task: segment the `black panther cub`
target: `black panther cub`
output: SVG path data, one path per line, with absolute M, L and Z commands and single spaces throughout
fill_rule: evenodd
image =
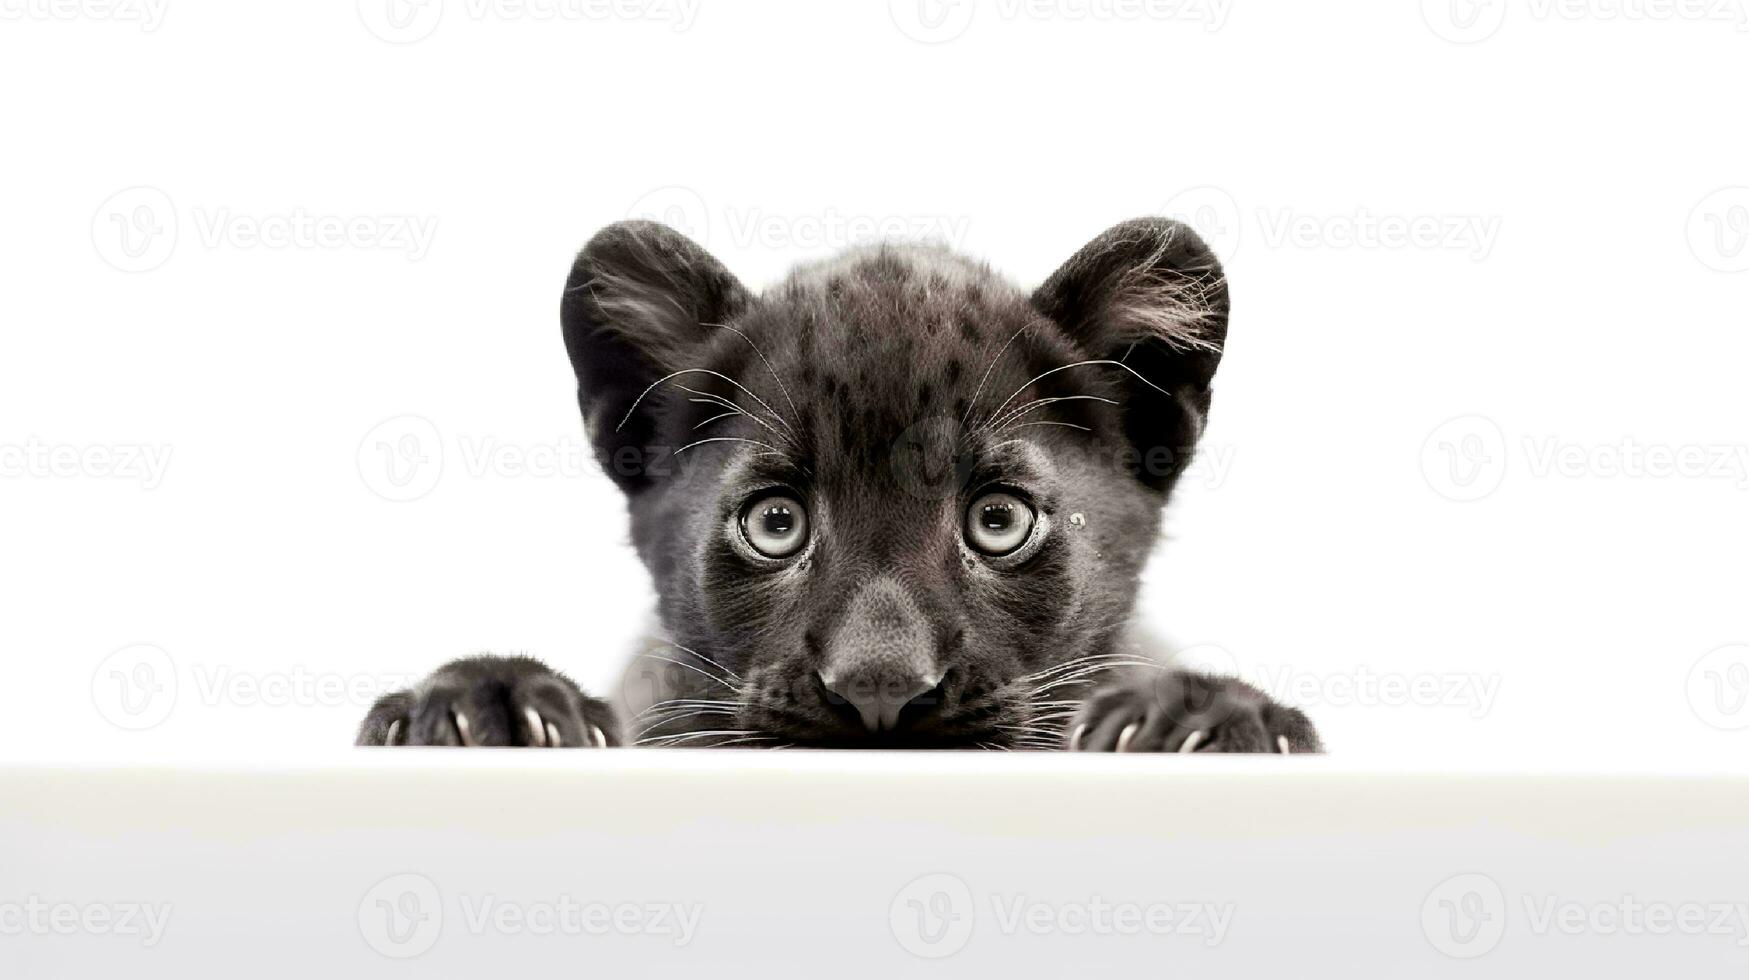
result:
M 361 726 L 359 744 L 582 747 L 624 744 L 1042 749 L 1090 751 L 1318 752 L 1321 741 L 1305 716 L 1237 680 L 1165 667 L 1137 648 L 1128 631 L 1140 572 L 1156 538 L 1160 514 L 1203 429 L 1228 320 L 1229 292 L 1217 259 L 1188 227 L 1160 218 L 1118 224 L 1082 249 L 1030 296 L 983 265 L 939 247 L 864 247 L 801 269 L 757 297 L 695 243 L 662 225 L 628 221 L 600 231 L 577 256 L 562 299 L 562 322 L 588 432 L 599 460 L 628 498 L 634 544 L 654 580 L 665 639 L 636 655 L 617 710 L 533 659 L 482 657 L 451 662 L 413 689 L 382 698 Z

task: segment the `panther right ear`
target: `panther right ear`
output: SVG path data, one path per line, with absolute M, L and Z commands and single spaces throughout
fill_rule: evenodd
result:
M 1230 297 L 1221 265 L 1210 249 L 1188 226 L 1160 216 L 1122 222 L 1094 239 L 1073 256 L 1033 295 L 1034 306 L 1061 326 L 1089 357 L 1125 366 L 1126 372 L 1113 372 L 1121 387 L 1126 435 L 1144 460 L 1164 448 L 1173 464 L 1163 469 L 1146 467 L 1140 478 L 1155 490 L 1169 490 L 1197 445 L 1210 407 L 1212 379 L 1221 360 L 1230 309 Z
M 625 221 L 601 229 L 580 251 L 568 278 L 561 306 L 564 339 L 578 382 L 580 407 L 598 460 L 617 484 L 629 494 L 649 485 L 645 464 L 656 437 L 655 396 L 638 401 L 647 388 L 669 373 L 693 367 L 687 356 L 702 347 L 702 324 L 721 324 L 741 313 L 751 301 L 751 295 L 713 256 L 679 232 L 655 222 Z

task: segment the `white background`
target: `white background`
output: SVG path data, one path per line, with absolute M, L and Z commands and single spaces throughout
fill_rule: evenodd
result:
M 1533 755 L 1655 768 L 1675 756 L 1740 758 L 1749 739 L 1749 392 L 1749 127 L 1749 35 L 1740 3 L 1299 3 L 983 2 L 522 4 L 426 0 L 426 5 L 0 0 L 5 150 L 0 212 L 0 759 L 257 756 L 345 744 L 375 689 L 472 651 L 529 651 L 606 689 L 650 602 L 615 492 L 587 458 L 555 314 L 572 252 L 600 225 L 628 216 L 669 216 L 753 285 L 877 232 L 944 237 L 1031 285 L 1109 223 L 1149 212 L 1192 217 L 1228 260 L 1236 307 L 1202 469 L 1182 487 L 1140 605 L 1156 628 L 1306 705 L 1337 753 L 1449 760 Z

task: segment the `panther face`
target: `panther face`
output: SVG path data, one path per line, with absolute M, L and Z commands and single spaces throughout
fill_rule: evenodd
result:
M 1058 683 L 1115 654 L 1164 505 L 1201 432 L 1227 322 L 1228 296 L 1217 260 L 1185 226 L 1147 218 L 1117 226 L 1088 245 L 1030 295 L 984 266 L 937 247 L 864 248 L 798 270 L 762 295 L 754 296 L 697 245 L 662 225 L 623 222 L 603 230 L 581 251 L 566 287 L 562 315 L 587 427 L 600 462 L 628 497 L 635 546 L 653 577 L 670 646 L 644 659 L 645 701 L 665 700 L 648 729 L 654 737 L 768 744 L 1022 747 L 1056 738 L 1064 714 Z

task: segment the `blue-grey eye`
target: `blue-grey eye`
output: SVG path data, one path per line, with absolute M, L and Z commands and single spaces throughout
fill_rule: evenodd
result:
M 964 533 L 967 541 L 977 550 L 991 556 L 1006 555 L 1020 548 L 1030 537 L 1037 516 L 1030 505 L 1016 495 L 1005 492 L 991 492 L 981 496 L 970 505 L 966 514 Z
M 743 513 L 742 528 L 746 540 L 759 553 L 770 558 L 786 558 L 798 552 L 808 539 L 808 517 L 805 509 L 799 501 L 786 494 L 770 494 L 754 500 Z

